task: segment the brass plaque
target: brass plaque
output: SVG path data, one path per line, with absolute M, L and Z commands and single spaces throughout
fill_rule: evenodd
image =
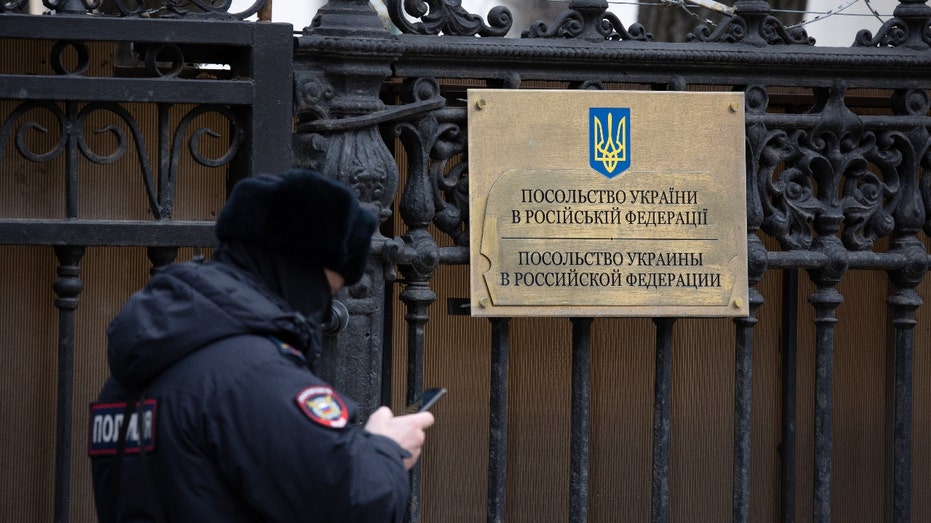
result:
M 473 316 L 747 316 L 748 310 L 744 100 L 742 93 L 549 90 L 480 90 L 468 91 L 471 310 Z

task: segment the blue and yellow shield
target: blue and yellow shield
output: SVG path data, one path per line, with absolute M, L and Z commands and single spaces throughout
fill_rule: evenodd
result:
M 590 165 L 593 169 L 607 177 L 612 178 L 630 168 L 630 108 L 589 108 L 590 148 Z

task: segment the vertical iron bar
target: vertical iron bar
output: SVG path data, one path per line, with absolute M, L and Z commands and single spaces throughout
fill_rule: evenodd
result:
M 783 292 L 782 336 L 783 340 L 782 361 L 782 439 L 780 446 L 782 461 L 782 522 L 787 523 L 794 523 L 796 518 L 797 445 L 797 339 L 798 319 L 797 315 L 798 291 L 798 274 L 797 269 L 784 270 Z
M 68 134 L 66 145 L 66 172 L 65 179 L 66 201 L 66 218 L 77 218 L 78 208 L 78 187 L 79 145 L 81 137 L 82 129 L 78 124 L 78 110 L 76 102 L 66 102 L 67 121 L 66 128 L 62 130 Z
M 392 401 L 393 367 L 393 335 L 394 297 L 391 288 L 393 282 L 386 282 L 386 290 L 383 297 L 384 318 L 387 319 L 382 323 L 383 331 L 383 340 L 382 355 L 380 405 L 390 405 Z
M 406 401 L 407 405 L 414 401 L 424 389 L 424 361 L 425 327 L 428 317 L 426 303 L 418 302 L 408 303 L 409 311 L 405 318 L 408 323 L 408 336 L 407 347 L 408 353 Z M 408 507 L 408 523 L 416 523 L 420 522 L 421 502 L 421 486 L 422 464 L 419 460 L 410 471 L 410 497 Z M 401 292 L 406 292 L 409 288 Z
M 835 233 L 842 219 L 838 209 L 832 206 L 819 216 L 816 226 L 819 234 L 811 248 L 827 255 L 826 263 L 819 268 L 810 270 L 809 274 L 817 288 L 808 299 L 815 309 L 816 340 L 815 351 L 815 397 L 814 402 L 815 430 L 813 480 L 813 520 L 818 523 L 828 523 L 831 519 L 833 408 L 834 329 L 837 323 L 836 310 L 843 301 L 843 297 L 836 288 L 848 267 L 847 250 Z
M 170 124 L 171 103 L 158 103 L 157 107 L 158 119 L 158 147 L 159 153 L 157 179 L 157 196 L 158 208 L 156 218 L 161 219 L 170 219 L 172 210 L 174 195 L 174 191 L 170 188 L 173 184 L 171 177 L 172 150 Z
M 833 329 L 818 323 L 815 361 L 816 365 L 815 400 L 815 441 L 814 464 L 814 520 L 819 523 L 828 523 L 831 518 L 832 449 L 833 419 L 832 405 L 833 363 L 833 348 L 834 342 Z
M 819 523 L 828 523 L 831 519 L 832 454 L 833 422 L 833 370 L 834 328 L 837 322 L 835 311 L 843 300 L 835 287 L 839 277 L 819 271 L 812 271 L 818 288 L 809 299 L 816 309 L 815 383 L 815 434 L 813 496 L 813 520 Z M 839 266 L 846 267 L 846 263 L 833 264 L 830 262 L 825 266 L 834 269 Z M 834 246 L 828 245 L 829 254 L 837 254 Z
M 893 310 L 894 316 L 892 321 L 895 328 L 895 348 L 894 419 L 893 423 L 892 518 L 893 523 L 905 523 L 911 520 L 911 494 L 913 379 L 914 330 L 916 312 L 923 302 L 920 296 L 914 289 L 928 271 L 928 256 L 924 247 L 913 235 L 895 239 L 893 250 L 901 253 L 910 261 L 903 271 L 893 271 L 890 275 L 895 289 L 886 302 Z
M 927 194 L 920 189 L 927 186 L 928 171 L 922 168 L 924 155 L 911 153 L 906 156 L 910 161 L 900 166 L 901 199 L 894 216 L 897 232 L 892 251 L 902 254 L 906 261 L 903 267 L 889 274 L 894 290 L 886 302 L 893 310 L 893 324 L 895 328 L 895 373 L 894 396 L 892 493 L 893 497 L 892 518 L 894 523 L 910 522 L 911 493 L 913 361 L 915 314 L 923 302 L 915 288 L 927 274 L 930 260 L 925 246 L 917 237 L 923 227 L 927 230 L 928 207 Z M 926 115 L 931 107 L 926 91 L 905 89 L 893 93 L 893 107 L 897 115 Z M 922 2 L 907 6 L 902 1 L 895 11 L 896 17 L 901 16 L 910 27 L 926 27 L 931 9 Z M 930 135 L 926 125 L 916 124 L 906 135 L 913 151 L 925 151 Z M 914 45 L 919 45 L 917 34 Z
M 487 500 L 487 522 L 492 523 L 503 523 L 505 519 L 507 444 L 508 365 L 509 335 L 509 318 L 492 318 L 492 345 L 489 438 L 488 485 Z
M 734 433 L 734 472 L 732 520 L 736 523 L 749 521 L 749 516 L 751 439 L 752 365 L 752 341 L 747 339 L 753 332 L 749 329 L 740 329 L 735 357 L 735 390 Z
M 574 523 L 583 523 L 587 520 L 589 463 L 591 376 L 591 332 L 592 318 L 572 318 L 573 331 L 572 338 L 572 388 L 571 441 L 570 468 L 571 472 L 570 487 L 570 521 Z
M 281 172 L 294 165 L 292 146 L 292 110 L 293 88 L 292 69 L 295 65 L 294 56 L 294 41 L 291 28 L 284 24 L 261 24 L 252 24 L 254 35 L 252 54 L 249 60 L 250 76 L 255 85 L 253 106 L 249 117 L 245 122 L 250 128 L 246 131 L 251 138 L 251 146 L 244 158 L 248 165 L 241 166 L 246 175 Z M 268 0 L 266 6 L 271 7 L 272 1 Z
M 407 404 L 414 402 L 424 389 L 424 379 L 423 375 L 424 367 L 425 326 L 427 320 L 426 305 L 417 304 L 411 308 L 405 318 L 408 322 L 407 355 L 407 377 L 406 400 Z
M 751 497 L 750 474 L 752 458 L 751 440 L 752 422 L 752 355 L 753 329 L 757 323 L 756 311 L 765 301 L 756 287 L 768 269 L 768 251 L 758 235 L 764 215 L 761 197 L 761 166 L 765 168 L 768 161 L 760 164 L 757 159 L 762 159 L 769 133 L 763 124 L 748 122 L 746 130 L 748 161 L 746 175 L 747 234 L 748 317 L 735 319 L 738 332 L 736 356 L 734 477 L 732 519 L 736 522 L 749 522 Z M 746 112 L 756 115 L 764 113 L 768 97 L 765 88 L 750 85 L 745 92 Z
M 669 521 L 669 458 L 672 374 L 672 329 L 675 319 L 671 318 L 654 318 L 653 321 L 657 328 L 654 397 L 653 442 L 652 503 L 651 521 L 655 523 L 664 523 Z
M 752 392 L 753 328 L 757 321 L 755 314 L 756 308 L 763 303 L 762 297 L 755 288 L 749 288 L 749 315 L 744 318 L 736 318 L 737 335 L 735 355 L 734 459 L 734 474 L 732 520 L 736 523 L 744 523 L 749 522 L 750 494 L 751 446 L 752 416 Z
M 750 481 L 752 454 L 751 444 L 752 422 L 752 397 L 753 329 L 758 322 L 756 311 L 764 302 L 763 297 L 755 287 L 767 270 L 767 250 L 754 232 L 756 224 L 748 225 L 748 313 L 746 317 L 734 318 L 736 328 L 735 367 L 734 455 L 732 520 L 736 523 L 747 523 L 750 519 L 751 486 Z M 741 305 L 740 298 L 735 298 L 734 305 Z
M 70 246 L 56 246 L 55 251 L 59 264 L 53 287 L 57 296 L 55 304 L 59 311 L 57 407 L 56 430 L 55 491 L 54 516 L 56 523 L 64 523 L 69 520 L 70 504 L 70 485 L 71 463 L 74 352 L 75 338 L 75 312 L 79 301 L 77 297 L 82 290 L 83 284 L 81 280 L 79 263 L 84 253 L 84 247 Z
M 911 471 L 912 397 L 913 351 L 914 318 L 913 313 L 909 326 L 902 325 L 910 320 L 898 318 L 894 321 L 896 325 L 895 380 L 894 448 L 893 465 L 893 523 L 906 523 L 910 521 L 911 494 Z

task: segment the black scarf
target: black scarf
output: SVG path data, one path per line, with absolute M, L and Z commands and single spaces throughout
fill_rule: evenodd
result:
M 311 364 L 315 361 L 322 349 L 322 335 L 321 326 L 328 322 L 332 306 L 332 294 L 330 286 L 322 267 L 307 264 L 296 258 L 274 255 L 256 245 L 235 241 L 219 245 L 213 256 L 214 260 L 235 266 L 251 274 L 271 292 L 285 300 L 293 309 L 301 314 L 314 328 L 312 347 L 301 347 Z

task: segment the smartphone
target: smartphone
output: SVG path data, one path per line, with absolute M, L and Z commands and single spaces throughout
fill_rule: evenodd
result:
M 447 392 L 446 388 L 439 387 L 425 390 L 421 397 L 416 400 L 407 407 L 406 411 L 410 413 L 417 412 L 422 412 L 429 409 Z

